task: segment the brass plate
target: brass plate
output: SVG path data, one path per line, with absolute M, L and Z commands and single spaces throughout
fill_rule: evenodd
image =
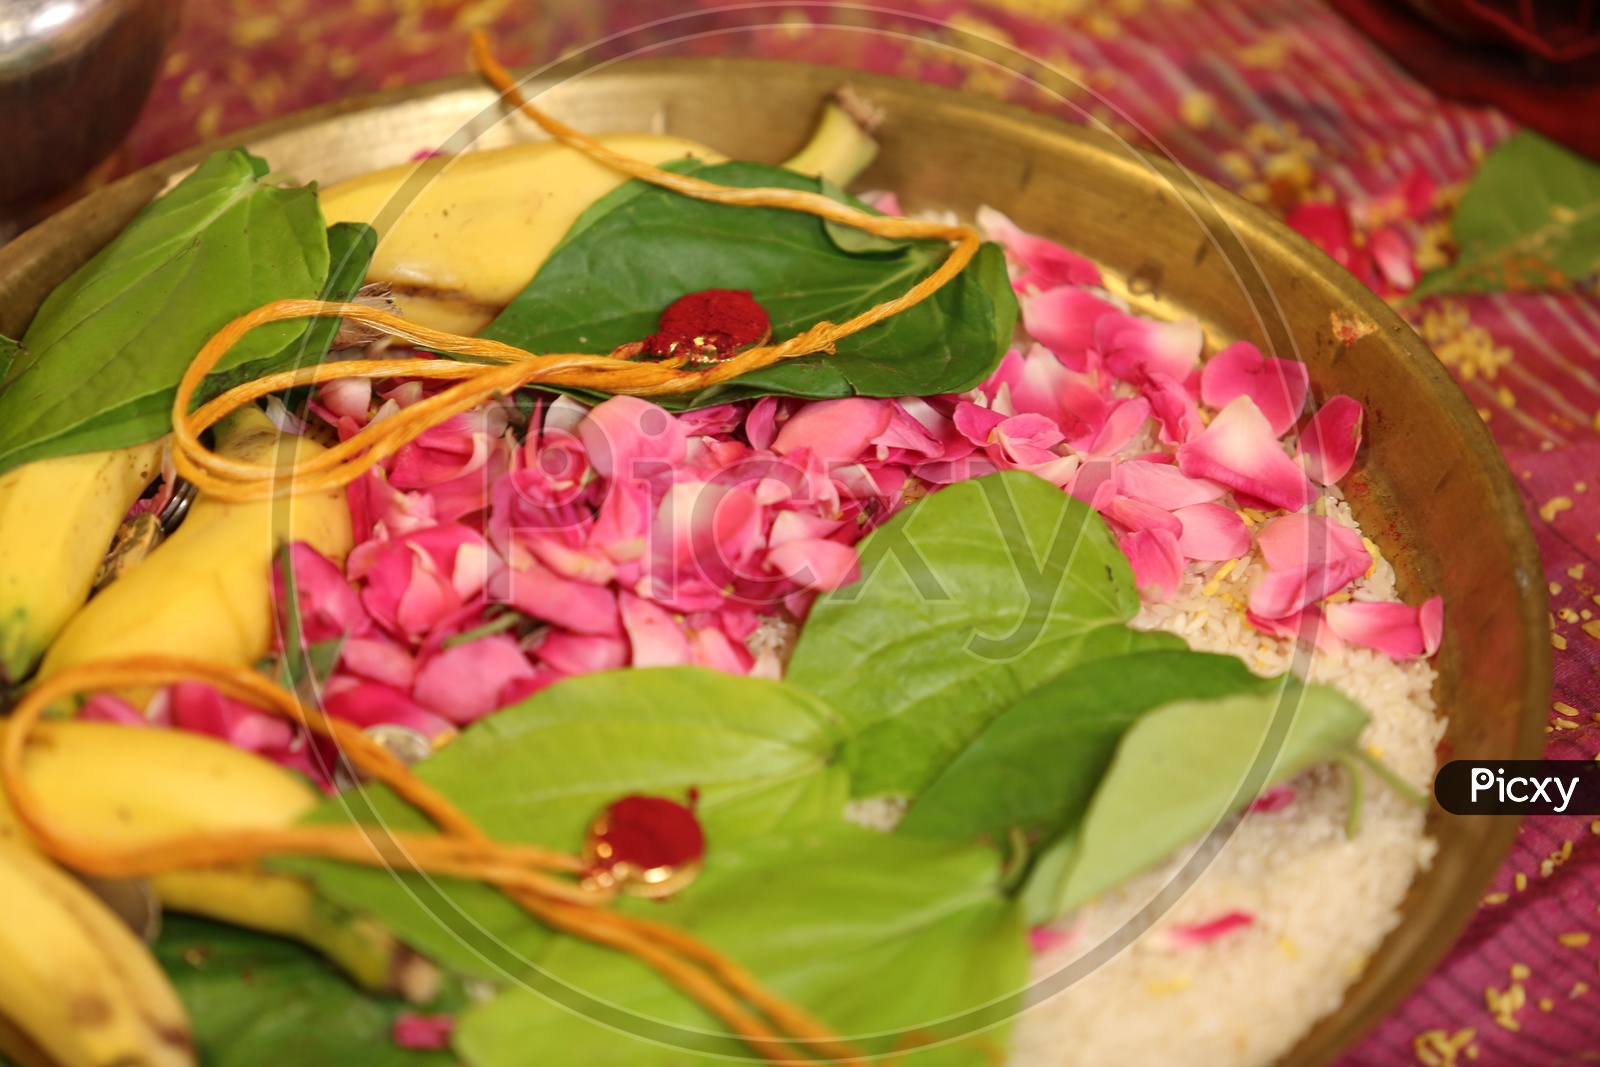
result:
M 629 62 L 563 83 L 540 98 L 541 107 L 591 133 L 649 129 L 696 139 L 732 156 L 776 161 L 797 150 L 824 95 L 848 78 L 888 111 L 881 156 L 860 185 L 896 190 L 907 210 L 941 207 L 968 214 L 984 203 L 1092 258 L 1147 311 L 1196 314 L 1213 344 L 1243 338 L 1308 364 L 1316 394 L 1349 393 L 1367 408 L 1366 447 L 1348 486 L 1364 525 L 1397 566 L 1407 599 L 1443 593 L 1446 625 L 1436 697 L 1451 719 L 1441 758 L 1537 758 L 1543 749 L 1550 668 L 1543 571 L 1513 479 L 1478 415 L 1438 361 L 1404 322 L 1349 274 L 1270 216 L 1220 188 L 1104 136 L 1010 106 L 919 83 L 794 63 L 698 59 Z M 443 144 L 492 146 L 535 136 L 531 123 L 501 114 L 474 78 L 462 77 L 346 101 L 279 120 L 228 139 L 264 155 L 276 169 L 325 183 L 396 163 Z M 1375 1023 L 1434 966 L 1472 914 L 1516 832 L 1515 819 L 1453 817 L 1435 808 L 1428 824 L 1441 850 L 1410 890 L 1403 918 L 1337 1012 L 1316 1026 L 1285 1061 L 1303 1066 L 1326 1062 Z M 141 171 L 82 200 L 0 250 L 0 333 L 19 337 L 45 294 L 114 235 L 146 201 L 205 154 L 198 148 Z M 1348 345 L 1335 337 L 1332 315 L 1371 331 Z

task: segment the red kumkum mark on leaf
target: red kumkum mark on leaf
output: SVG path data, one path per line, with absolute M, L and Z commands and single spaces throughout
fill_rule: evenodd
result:
M 634 794 L 612 803 L 591 824 L 584 847 L 585 858 L 592 866 L 589 878 L 601 885 L 620 885 L 625 892 L 640 896 L 663 897 L 682 889 L 696 878 L 706 853 L 704 833 L 691 807 L 666 798 Z M 692 805 L 699 797 L 692 789 L 689 798 Z
M 730 357 L 742 348 L 764 342 L 772 335 L 769 316 L 748 290 L 707 289 L 680 297 L 666 308 L 659 321 L 657 333 L 642 341 L 641 352 L 657 359 L 686 355 L 693 363 L 713 363 Z

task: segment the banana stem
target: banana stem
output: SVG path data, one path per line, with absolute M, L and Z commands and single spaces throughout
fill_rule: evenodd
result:
M 805 175 L 821 177 L 841 187 L 849 186 L 876 158 L 880 147 L 872 133 L 882 116 L 848 85 L 835 92 L 826 105 L 810 140 L 799 152 L 782 165 L 786 168 Z

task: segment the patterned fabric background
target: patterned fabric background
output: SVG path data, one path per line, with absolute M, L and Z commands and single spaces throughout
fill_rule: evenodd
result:
M 645 0 L 604 5 L 584 0 L 190 0 L 150 103 L 130 139 L 103 176 L 156 160 L 196 143 L 315 103 L 464 71 L 468 30 L 491 27 L 504 60 L 539 63 L 591 45 L 595 54 L 748 54 L 844 65 L 959 86 L 1109 129 L 1170 156 L 1283 215 L 1322 202 L 1343 207 L 1351 232 L 1322 239 L 1329 251 L 1357 265 L 1379 230 L 1398 234 L 1423 270 L 1439 261 L 1445 207 L 1487 152 L 1516 129 L 1503 114 L 1442 101 L 1411 79 L 1334 13 L 1312 0 L 969 0 L 871 6 L 806 3 L 721 5 Z M 1600 751 L 1600 300 L 1593 294 L 1516 294 L 1423 300 L 1402 308 L 1475 403 L 1519 481 L 1543 554 L 1551 598 L 1556 670 L 1549 755 L 1592 758 Z M 1529 821 L 1476 918 L 1445 964 L 1343 1061 L 1346 1065 L 1564 1064 L 1600 1061 L 1600 821 L 1553 817 Z

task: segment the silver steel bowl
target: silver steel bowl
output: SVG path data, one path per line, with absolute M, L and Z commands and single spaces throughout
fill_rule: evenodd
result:
M 66 189 L 109 156 L 131 128 L 151 88 L 176 14 L 178 0 L 0 0 L 0 218 L 16 217 L 42 201 Z

